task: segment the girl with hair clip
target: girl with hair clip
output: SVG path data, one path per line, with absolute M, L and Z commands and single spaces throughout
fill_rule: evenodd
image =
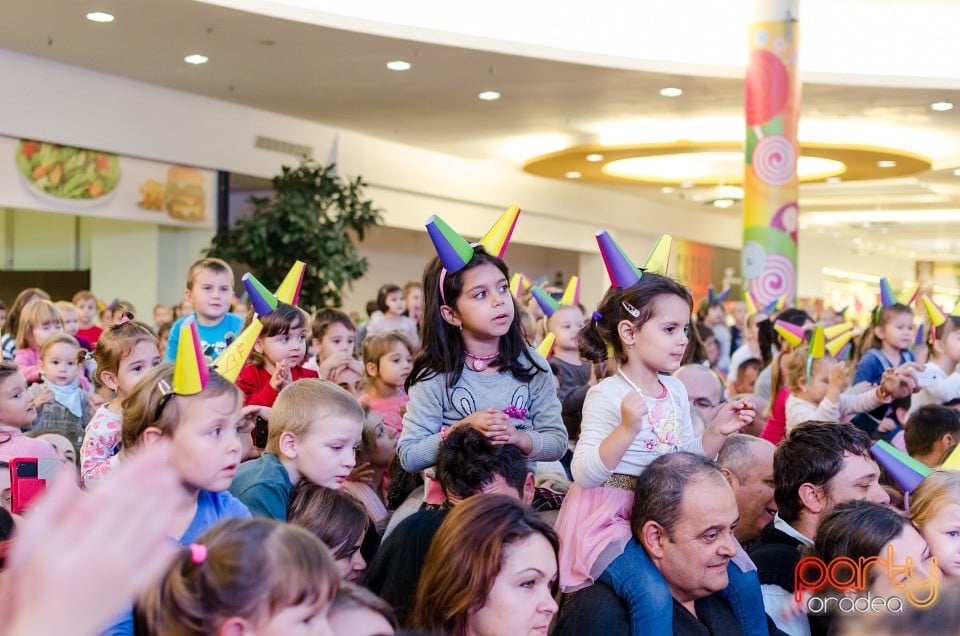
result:
M 881 304 L 874 309 L 872 328 L 864 334 L 860 347 L 853 384 L 868 382 L 873 385 L 880 385 L 886 373 L 893 373 L 901 382 L 893 397 L 904 397 L 915 390 L 917 383 L 916 373 L 921 368 L 915 364 L 910 348 L 914 339 L 913 312 L 909 306 L 898 302 L 887 279 L 881 277 L 880 284 Z M 858 414 L 852 421 L 869 435 L 875 435 L 887 414 L 887 406 L 883 405 L 871 412 Z
M 127 314 L 122 323 L 106 327 L 99 338 L 93 357 L 96 364 L 96 375 L 102 385 L 112 392 L 112 397 L 96 411 L 87 426 L 80 452 L 81 468 L 81 484 L 88 488 L 115 468 L 119 461 L 118 454 L 121 448 L 121 424 L 123 413 L 122 403 L 131 393 L 134 387 L 149 370 L 160 364 L 161 358 L 155 335 L 149 327 L 133 320 L 133 315 Z
M 303 479 L 292 491 L 287 516 L 288 523 L 304 528 L 319 538 L 330 550 L 333 555 L 338 576 L 343 580 L 355 583 L 368 566 L 360 551 L 370 525 L 370 520 L 360 503 L 344 492 L 326 488 Z
M 227 520 L 210 529 L 192 543 L 181 548 L 161 581 L 142 594 L 137 605 L 138 632 L 151 636 L 206 636 L 214 634 L 225 636 L 252 634 L 260 636 L 326 636 L 331 633 L 327 615 L 337 590 L 337 578 L 330 552 L 308 531 L 273 520 L 258 518 Z
M 560 541 L 560 583 L 564 593 L 579 590 L 599 579 L 622 593 L 620 597 L 630 599 L 630 610 L 649 621 L 650 633 L 672 633 L 672 600 L 665 581 L 648 557 L 631 555 L 620 558 L 632 535 L 630 521 L 637 477 L 649 463 L 664 453 L 686 450 L 716 457 L 726 438 L 751 423 L 755 415 L 753 404 L 742 399 L 725 404 L 700 438 L 693 433 L 688 396 L 683 383 L 669 375 L 678 369 L 686 347 L 692 306 L 691 294 L 683 285 L 663 275 L 641 272 L 605 230 L 596 236 L 612 285 L 581 332 L 581 350 L 585 358 L 598 362 L 615 357 L 620 367 L 615 375 L 600 382 L 586 394 L 580 438 L 571 465 L 574 482 L 563 503 L 556 525 Z M 758 580 L 731 562 L 729 597 L 736 613 L 746 615 L 745 632 L 766 633 L 766 620 L 761 609 L 762 601 Z M 625 562 L 640 563 L 627 583 L 613 572 Z
M 912 398 L 910 412 L 914 412 L 922 406 L 933 404 L 943 404 L 960 397 L 960 375 L 957 371 L 957 367 L 960 362 L 960 316 L 947 315 L 925 292 L 920 298 L 932 323 L 927 340 L 931 358 L 924 367 L 920 384 L 920 391 Z
M 26 305 L 35 300 L 45 300 L 50 301 L 50 296 L 43 289 L 33 287 L 22 290 L 8 310 L 3 327 L 3 335 L 0 339 L 0 347 L 2 347 L 2 360 L 7 361 L 14 361 L 17 349 L 16 342 L 19 326 L 20 315 Z
M 514 299 L 509 288 L 509 270 L 498 255 L 504 253 L 518 211 L 510 209 L 477 246 L 470 245 L 440 219 L 434 216 L 426 223 L 439 255 L 426 266 L 424 274 L 425 310 L 423 327 L 424 345 L 405 384 L 410 398 L 403 420 L 403 428 L 397 449 L 403 469 L 415 473 L 435 465 L 440 444 L 452 427 L 473 426 L 495 444 L 512 444 L 519 447 L 529 461 L 558 461 L 567 450 L 568 438 L 563 422 L 554 378 L 547 361 L 523 341 Z M 427 486 L 428 504 L 442 504 L 443 496 L 436 481 Z M 509 231 L 496 235 L 502 225 L 508 225 Z
M 412 628 L 425 632 L 455 636 L 500 636 L 506 634 L 546 634 L 558 606 L 554 598 L 557 590 L 557 535 L 551 527 L 517 499 L 505 495 L 481 494 L 470 497 L 453 508 L 441 525 L 430 546 L 418 586 L 412 618 Z
M 16 338 L 17 351 L 15 357 L 15 361 L 29 384 L 40 382 L 40 370 L 39 349 L 51 336 L 64 332 L 63 320 L 59 310 L 54 303 L 48 300 L 37 300 L 29 303 L 25 306 L 21 315 Z
M 910 519 L 926 541 L 943 577 L 952 578 L 960 578 L 960 473 L 955 470 L 938 469 L 929 474 L 910 495 L 909 504 L 909 513 Z
M 317 378 L 319 373 L 302 367 L 307 348 L 307 335 L 309 316 L 300 308 L 279 302 L 273 310 L 259 317 L 263 327 L 253 349 L 250 362 L 241 370 L 236 383 L 243 393 L 245 406 L 254 405 L 272 407 L 281 389 L 302 378 Z M 247 325 L 252 321 L 253 314 L 249 314 Z
M 75 448 L 75 452 L 79 454 L 86 427 L 92 416 L 88 393 L 81 388 L 79 380 L 83 363 L 89 354 L 82 348 L 74 337 L 66 334 L 56 334 L 47 340 L 40 348 L 41 384 L 35 384 L 29 389 L 34 398 L 38 416 L 31 430 L 35 432 L 50 432 L 64 434 Z
M 179 512 L 167 529 L 168 535 L 183 546 L 194 543 L 199 535 L 224 519 L 250 517 L 250 511 L 227 491 L 241 462 L 242 436 L 249 436 L 252 426 L 242 414 L 242 395 L 235 385 L 203 364 L 200 339 L 193 321 L 187 321 L 182 325 L 177 360 L 157 367 L 144 376 L 123 403 L 122 441 L 125 454 L 133 454 L 162 440 L 170 441 L 168 460 L 180 479 Z M 128 613 L 119 618 L 104 634 L 112 635 L 132 635 L 132 614 Z M 252 555 L 246 551 L 241 557 L 248 560 Z

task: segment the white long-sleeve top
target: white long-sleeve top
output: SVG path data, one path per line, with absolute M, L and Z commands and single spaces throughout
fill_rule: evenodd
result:
M 660 375 L 660 381 L 667 390 L 663 398 L 644 396 L 649 413 L 644 418 L 643 429 L 636 437 L 614 470 L 609 470 L 600 459 L 599 446 L 621 422 L 621 404 L 624 398 L 635 389 L 618 374 L 600 382 L 588 391 L 584 403 L 580 437 L 574 452 L 571 469 L 575 482 L 583 488 L 597 487 L 605 482 L 614 473 L 638 476 L 648 464 L 664 453 L 682 450 L 705 454 L 700 437 L 695 436 L 690 416 L 688 396 L 682 382 L 670 376 Z
M 859 391 L 849 390 L 841 394 L 838 403 L 833 402 L 825 397 L 818 405 L 791 394 L 788 398 L 786 404 L 786 429 L 788 433 L 797 425 L 807 421 L 827 421 L 838 422 L 843 418 L 857 413 L 868 412 L 889 401 L 881 399 L 877 396 L 875 387 L 869 387 L 865 390 Z
M 954 372 L 948 375 L 940 366 L 933 362 L 928 362 L 923 369 L 928 373 L 932 373 L 936 385 L 922 388 L 919 392 L 912 396 L 910 412 L 911 414 L 922 406 L 934 404 L 943 404 L 960 397 L 960 373 Z

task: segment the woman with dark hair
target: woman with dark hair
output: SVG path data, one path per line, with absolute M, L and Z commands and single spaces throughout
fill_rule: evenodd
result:
M 371 523 L 361 504 L 344 492 L 319 486 L 304 479 L 292 490 L 288 507 L 288 522 L 308 530 L 320 539 L 332 551 L 339 576 L 346 581 L 355 582 L 368 566 L 360 551 Z
M 546 634 L 558 606 L 553 597 L 557 590 L 557 563 L 558 541 L 553 529 L 519 501 L 506 495 L 475 495 L 453 508 L 441 526 L 430 547 L 418 588 L 411 624 L 414 629 L 457 636 L 486 636 Z

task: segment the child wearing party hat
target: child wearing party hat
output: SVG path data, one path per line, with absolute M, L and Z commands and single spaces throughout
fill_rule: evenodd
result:
M 943 404 L 960 397 L 960 375 L 957 371 L 957 367 L 960 362 L 960 316 L 947 315 L 928 294 L 923 294 L 920 299 L 931 322 L 927 342 L 931 358 L 924 367 L 920 382 L 920 391 L 914 395 L 911 405 L 911 413 L 926 405 L 933 404 Z
M 726 403 L 701 437 L 694 434 L 686 390 L 681 382 L 669 375 L 678 369 L 687 345 L 692 299 L 685 286 L 663 275 L 640 271 L 605 230 L 596 236 L 612 284 L 581 331 L 581 350 L 597 363 L 615 357 L 619 364 L 618 372 L 589 390 L 584 404 L 581 434 L 571 466 L 575 481 L 563 503 L 556 525 L 560 543 L 559 573 L 561 589 L 569 593 L 598 580 L 613 588 L 619 597 L 629 600 L 631 614 L 643 615 L 648 633 L 672 633 L 672 600 L 666 583 L 642 548 L 632 541 L 630 518 L 637 476 L 658 456 L 683 449 L 715 457 L 726 438 L 752 422 L 754 415 L 753 404 L 742 400 Z M 755 609 L 747 619 L 749 634 L 755 622 L 761 622 L 766 631 L 760 588 L 755 576 L 745 587 L 742 573 L 730 577 L 729 589 L 735 608 L 743 609 L 737 597 Z
M 214 361 L 243 328 L 243 319 L 229 311 L 234 295 L 234 278 L 232 268 L 224 261 L 217 258 L 204 258 L 193 263 L 188 271 L 184 297 L 192 306 L 194 313 L 179 318 L 172 326 L 164 361 L 173 361 L 178 349 L 178 340 L 183 322 L 193 315 L 202 344 L 202 354 Z
M 134 453 L 163 439 L 169 442 L 169 462 L 180 476 L 182 513 L 167 533 L 180 545 L 187 546 L 195 542 L 200 535 L 223 519 L 251 517 L 248 508 L 227 491 L 241 462 L 242 436 L 249 436 L 252 426 L 242 415 L 242 394 L 234 384 L 206 366 L 198 333 L 194 323 L 188 320 L 181 326 L 175 363 L 162 365 L 146 373 L 123 402 L 122 438 L 125 452 Z M 104 633 L 112 635 L 134 634 L 132 612 L 126 612 Z
M 554 378 L 547 362 L 522 339 L 516 305 L 509 288 L 509 272 L 502 258 L 516 220 L 510 209 L 477 246 L 469 244 L 438 217 L 430 217 L 426 226 L 439 255 L 425 267 L 423 282 L 425 300 L 423 324 L 423 347 L 406 382 L 410 399 L 403 420 L 403 429 L 397 449 L 403 469 L 413 473 L 435 466 L 439 445 L 452 427 L 473 426 L 494 444 L 515 444 L 530 461 L 558 461 L 567 450 L 568 437 L 561 419 Z M 442 495 L 437 487 L 427 491 L 428 503 L 441 503 Z
M 891 402 L 893 391 L 899 386 L 899 381 L 888 373 L 879 387 L 860 391 L 849 392 L 849 370 L 846 362 L 837 362 L 835 358 L 827 353 L 823 327 L 817 327 L 814 331 L 809 347 L 801 347 L 793 351 L 786 360 L 787 379 L 791 394 L 786 403 L 786 430 L 788 434 L 797 425 L 807 421 L 841 421 L 855 414 L 870 411 Z
M 301 378 L 318 378 L 317 372 L 303 367 L 303 362 L 307 349 L 307 336 L 309 316 L 300 308 L 277 300 L 251 273 L 244 275 L 243 280 L 249 294 L 256 316 L 262 327 L 254 345 L 250 363 L 241 370 L 236 382 L 244 395 L 244 405 L 272 406 L 280 390 Z M 251 322 L 255 318 L 250 314 Z

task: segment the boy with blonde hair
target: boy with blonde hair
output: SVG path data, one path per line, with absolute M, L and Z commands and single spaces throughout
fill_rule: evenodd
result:
M 347 481 L 356 463 L 356 449 L 360 443 L 365 415 L 358 403 L 348 392 L 331 382 L 313 378 L 299 380 L 289 385 L 280 392 L 270 413 L 266 447 L 262 457 L 241 464 L 230 488 L 231 493 L 247 505 L 253 515 L 285 521 L 291 489 L 302 479 L 327 488 L 338 489 Z
M 195 262 L 188 271 L 187 283 L 184 298 L 191 303 L 195 313 L 179 318 L 172 326 L 164 361 L 175 361 L 181 325 L 184 320 L 190 316 L 195 316 L 198 331 L 204 355 L 214 360 L 224 351 L 229 343 L 239 335 L 243 327 L 243 320 L 238 316 L 229 312 L 233 296 L 234 286 L 234 278 L 232 270 L 226 262 L 217 258 L 204 258 Z

